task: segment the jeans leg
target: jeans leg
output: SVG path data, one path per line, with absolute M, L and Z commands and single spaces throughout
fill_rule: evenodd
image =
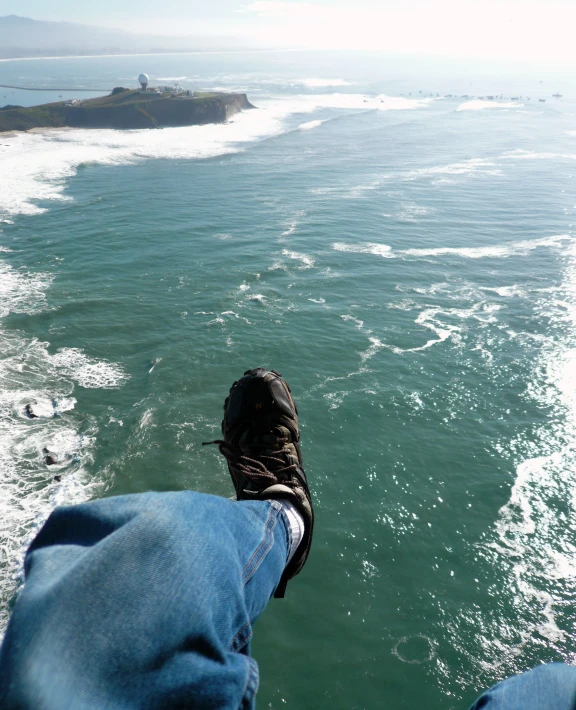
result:
M 472 706 L 469 710 L 576 710 L 576 668 L 560 663 L 551 663 L 538 666 L 528 672 L 506 679 L 485 692 Z
M 25 561 L 26 583 L 15 607 L 0 653 L 0 706 L 5 710 L 113 710 L 194 708 L 199 710 L 251 708 L 258 683 L 258 667 L 247 653 L 253 624 L 274 592 L 286 563 L 289 536 L 278 501 L 236 501 L 188 491 L 121 496 L 55 510 L 28 550 Z

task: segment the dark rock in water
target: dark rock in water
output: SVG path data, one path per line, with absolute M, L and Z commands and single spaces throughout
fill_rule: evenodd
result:
M 62 478 L 62 476 L 60 475 L 56 475 L 53 477 L 53 481 L 57 482 L 61 482 Z
M 46 447 L 42 449 L 42 453 L 46 456 L 44 456 L 44 461 L 46 465 L 54 465 L 59 463 L 58 459 L 56 455 L 49 451 L 50 450 Z
M 52 411 L 49 410 L 45 403 L 29 403 L 24 407 L 24 412 L 27 417 L 32 419 L 37 418 L 44 418 L 58 417 L 60 415 L 57 409 L 59 403 L 55 400 L 51 400 L 52 407 Z M 39 410 L 35 410 L 35 407 L 39 408 Z
M 77 461 L 78 459 L 77 455 L 74 455 L 70 453 L 63 453 L 59 454 L 51 451 L 46 447 L 41 450 L 44 455 L 44 463 L 49 466 L 56 465 L 61 465 L 69 463 L 73 461 Z
M 25 413 L 28 417 L 32 419 L 34 418 L 38 418 L 38 415 L 35 414 L 32 408 L 31 404 L 27 404 L 25 408 Z

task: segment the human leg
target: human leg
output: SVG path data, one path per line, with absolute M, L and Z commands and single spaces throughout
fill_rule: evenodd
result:
M 243 709 L 252 707 L 258 681 L 257 664 L 247 656 L 253 624 L 272 594 L 283 596 L 287 581 L 301 571 L 310 550 L 313 522 L 312 504 L 300 453 L 297 413 L 289 388 L 278 373 L 258 367 L 234 384 L 226 401 L 220 449 L 227 459 L 238 502 L 190 492 L 118 497 L 55 510 L 31 546 L 25 559 L 26 583 L 13 614 L 0 654 L 0 706 L 8 710 L 82 710 L 154 708 Z
M 0 654 L 0 706 L 6 710 L 67 710 L 153 708 L 250 708 L 258 685 L 258 665 L 246 655 L 253 624 L 276 589 L 285 567 L 290 543 L 281 503 L 274 501 L 239 502 L 192 492 L 123 496 L 55 510 L 31 546 L 26 557 L 26 584 L 15 608 Z
M 504 680 L 483 693 L 469 710 L 576 710 L 576 668 L 560 663 L 542 664 L 531 670 Z

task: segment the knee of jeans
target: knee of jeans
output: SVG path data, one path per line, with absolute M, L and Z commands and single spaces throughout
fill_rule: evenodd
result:
M 489 689 L 476 702 L 470 710 L 573 710 L 576 706 L 576 668 L 562 663 L 551 663 L 540 665 L 524 673 L 508 678 Z
M 576 699 L 576 668 L 567 664 L 555 662 L 551 663 L 542 664 L 524 673 L 517 677 L 520 681 L 543 695 L 547 692 Z
M 210 564 L 209 557 L 217 552 L 222 557 L 232 553 L 231 546 L 234 541 L 222 508 L 227 501 L 210 496 L 187 495 L 183 493 L 165 494 L 150 497 L 146 502 L 146 506 L 139 511 L 137 523 L 139 535 L 147 542 L 152 543 L 157 551 L 170 552 L 181 556 L 182 562 L 194 559 L 196 566 L 206 558 L 206 564 Z

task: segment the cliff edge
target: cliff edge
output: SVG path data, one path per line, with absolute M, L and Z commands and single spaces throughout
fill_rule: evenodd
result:
M 67 127 L 130 129 L 155 128 L 223 123 L 242 110 L 255 108 L 248 100 L 246 94 L 206 93 L 191 92 L 170 93 L 148 92 L 117 88 L 108 96 L 78 101 L 59 102 L 24 108 L 9 106 L 0 109 L 0 132 L 11 131 L 24 131 L 34 128 Z

